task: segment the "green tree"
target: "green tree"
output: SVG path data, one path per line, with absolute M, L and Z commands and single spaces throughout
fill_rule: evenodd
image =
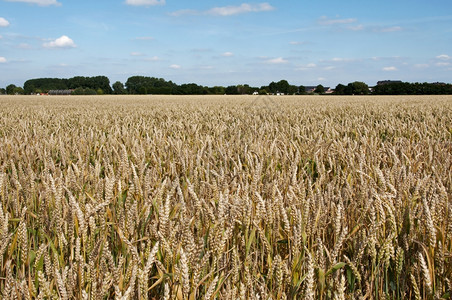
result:
M 183 88 L 179 89 L 177 85 L 170 81 L 166 81 L 162 78 L 149 77 L 141 76 L 132 76 L 127 80 L 125 85 L 128 93 L 131 94 L 183 94 Z M 203 90 L 203 87 L 200 88 Z
M 16 95 L 24 95 L 24 89 L 21 87 L 15 87 L 13 90 L 13 94 Z
M 368 85 L 363 82 L 356 81 L 352 83 L 353 94 L 362 95 L 366 95 L 369 93 L 369 89 Z
M 338 84 L 335 89 L 335 92 L 333 92 L 337 95 L 345 95 L 346 86 L 342 84 Z
M 216 86 L 208 88 L 208 92 L 211 94 L 217 95 L 221 95 L 225 94 L 225 88 L 222 86 Z
M 298 93 L 298 87 L 294 85 L 290 85 L 287 92 L 289 95 L 293 95 L 297 93 Z
M 238 93 L 238 91 L 237 86 L 229 86 L 225 89 L 225 93 L 228 95 L 237 95 Z
M 26 94 L 35 94 L 39 89 L 43 92 L 47 92 L 50 90 L 64 90 L 69 88 L 68 85 L 69 80 L 67 79 L 51 78 L 36 78 L 38 79 L 33 79 L 27 80 L 24 84 L 24 89 Z
M 16 87 L 16 85 L 12 84 L 11 84 L 7 86 L 6 89 L 6 93 L 9 95 L 14 95 L 14 90 Z
M 270 93 L 274 93 L 273 94 L 277 92 L 278 90 L 278 88 L 277 83 L 276 83 L 272 81 L 269 85 L 268 88 Z
M 247 84 L 243 84 L 245 85 L 238 85 L 237 87 L 238 93 L 243 95 L 244 94 L 249 94 L 251 93 L 251 89 L 249 85 Z
M 298 94 L 301 95 L 305 95 L 306 93 L 306 87 L 304 85 L 300 85 L 298 88 Z
M 290 85 L 287 80 L 280 80 L 280 81 L 276 83 L 276 87 L 278 92 L 288 94 L 289 92 Z
M 6 89 L 4 88 L 0 88 L 0 95 L 2 95 L 6 94 Z
M 117 95 L 119 95 L 126 94 L 126 90 L 124 86 L 124 84 L 119 81 L 116 81 L 113 85 L 113 93 Z
M 325 90 L 323 85 L 319 84 L 314 91 L 314 93 L 323 94 L 325 93 Z
M 93 89 L 89 88 L 85 88 L 79 87 L 72 92 L 73 95 L 97 95 L 100 90 L 102 93 L 102 89 L 100 89 L 97 91 Z

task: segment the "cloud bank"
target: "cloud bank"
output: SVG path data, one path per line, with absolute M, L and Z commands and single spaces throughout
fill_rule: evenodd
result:
M 221 54 L 221 56 L 226 57 L 231 57 L 235 55 L 231 52 L 225 52 Z
M 393 66 L 388 66 L 390 67 L 385 67 L 381 70 L 390 72 L 393 71 L 397 71 L 397 68 Z
M 348 24 L 353 23 L 357 21 L 358 20 L 354 18 L 338 19 L 333 19 L 329 18 L 326 16 L 322 16 L 318 21 L 319 24 L 322 25 L 331 25 L 344 24 Z
M 243 4 L 236 6 L 231 6 L 215 7 L 205 11 L 186 9 L 177 11 L 172 13 L 171 16 L 196 15 L 201 15 L 222 16 L 230 16 L 254 12 L 260 12 L 271 11 L 276 9 L 268 3 L 264 3 L 254 4 L 243 3 Z
M 288 63 L 288 60 L 285 59 L 281 57 L 276 58 L 270 59 L 269 59 L 265 61 L 265 63 L 270 64 L 283 64 Z
M 165 0 L 126 0 L 126 2 L 124 2 L 128 5 L 135 6 L 150 6 L 163 5 L 167 4 Z
M 8 27 L 10 25 L 9 21 L 2 17 L 0 17 L 0 27 Z
M 25 3 L 34 4 L 41 6 L 49 6 L 53 5 L 58 6 L 62 5 L 56 0 L 7 0 L 5 1 L 12 2 L 21 2 Z

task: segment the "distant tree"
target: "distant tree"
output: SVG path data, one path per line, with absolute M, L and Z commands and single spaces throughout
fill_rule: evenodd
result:
M 90 87 L 90 88 L 95 89 L 102 89 L 103 93 L 106 94 L 110 94 L 112 93 L 112 89 L 110 85 L 110 81 L 108 77 L 104 76 L 97 76 L 91 78 L 93 84 Z
M 2 95 L 6 94 L 6 89 L 4 88 L 0 88 L 0 95 Z
M 69 88 L 68 85 L 68 79 L 50 78 L 36 78 L 38 79 L 33 79 L 27 80 L 24 84 L 24 89 L 26 94 L 34 94 L 38 92 L 39 89 L 42 92 L 47 92 L 50 90 L 64 90 Z
M 225 89 L 225 93 L 228 95 L 235 95 L 239 94 L 238 91 L 237 86 L 229 86 Z
M 76 88 L 72 93 L 74 95 L 97 95 L 98 93 L 99 92 L 95 90 L 90 88 L 86 88 L 78 87 L 80 88 Z M 101 91 L 102 91 L 102 89 L 98 89 Z
M 126 81 L 125 85 L 128 93 L 131 94 L 184 94 L 183 90 L 187 87 L 178 86 L 170 81 L 166 81 L 162 78 L 149 77 L 141 76 L 132 76 Z M 202 86 L 201 88 L 201 93 L 204 93 Z
M 287 80 L 280 80 L 280 81 L 276 83 L 276 87 L 278 92 L 287 94 L 288 92 L 289 94 L 289 89 L 290 85 Z
M 346 86 L 342 84 L 338 84 L 335 89 L 335 94 L 338 95 L 345 95 L 345 92 Z
M 90 88 L 88 88 L 84 90 L 86 96 L 87 95 L 96 95 L 99 93 L 95 90 Z
M 80 87 L 77 88 L 72 91 L 72 95 L 84 95 L 84 89 Z
M 377 95 L 425 95 L 448 94 L 452 94 L 452 85 L 443 83 L 419 83 L 397 82 L 390 82 L 375 86 L 373 93 Z
M 369 93 L 369 89 L 368 85 L 363 82 L 356 81 L 352 83 L 351 82 L 352 88 L 352 93 L 358 95 L 366 95 Z
M 21 87 L 15 87 L 13 90 L 13 94 L 16 95 L 24 95 L 24 89 Z
M 307 94 L 306 93 L 306 87 L 302 85 L 301 84 L 298 88 L 298 94 L 303 95 Z
M 14 90 L 16 87 L 16 85 L 12 84 L 11 84 L 7 86 L 6 89 L 6 93 L 9 95 L 14 95 Z
M 259 95 L 267 95 L 268 93 L 266 89 L 260 89 L 259 91 Z
M 119 95 L 126 94 L 126 90 L 124 86 L 124 84 L 119 81 L 116 81 L 113 85 L 113 93 L 117 95 Z
M 314 91 L 314 93 L 322 94 L 325 93 L 325 89 L 323 85 L 319 84 Z
M 294 85 L 290 85 L 287 92 L 288 94 L 293 95 L 297 93 L 298 93 L 298 87 Z
M 225 88 L 222 86 L 216 86 L 208 88 L 208 93 L 211 94 L 217 95 L 221 95 L 225 94 Z
M 350 83 L 345 87 L 344 91 L 344 95 L 353 95 L 354 91 L 353 90 L 353 85 L 354 84 Z
M 97 95 L 103 95 L 104 93 L 104 91 L 100 88 L 99 87 L 96 91 Z
M 205 90 L 203 86 L 198 85 L 194 83 L 191 83 L 187 84 L 183 84 L 177 87 L 176 88 L 176 94 L 185 95 L 201 95 L 205 93 Z M 160 90 L 159 94 L 167 94 Z M 168 93 L 171 93 L 171 91 L 168 91 Z
M 278 87 L 276 83 L 272 81 L 269 85 L 268 88 L 269 92 L 274 94 L 275 93 L 278 91 Z
M 243 84 L 245 85 L 238 85 L 237 88 L 238 94 L 242 94 L 242 95 L 246 94 L 250 94 L 251 93 L 251 89 L 249 85 L 247 84 Z

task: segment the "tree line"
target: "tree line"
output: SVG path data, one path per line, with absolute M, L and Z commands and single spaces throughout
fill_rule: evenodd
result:
M 280 93 L 289 95 L 318 94 L 325 94 L 325 88 L 319 84 L 315 88 L 288 84 L 288 80 L 281 80 L 277 82 L 272 82 L 268 85 L 257 87 L 246 84 L 208 87 L 192 83 L 179 85 L 161 78 L 142 76 L 131 76 L 124 84 L 118 80 L 111 85 L 108 77 L 104 76 L 87 77 L 77 76 L 68 79 L 56 78 L 40 78 L 27 80 L 22 87 L 17 87 L 13 83 L 4 88 L 0 88 L 0 94 L 39 94 L 57 90 L 70 90 L 73 95 L 130 94 L 134 95 L 141 94 L 161 94 L 184 95 L 223 95 L 258 94 L 263 95 Z M 338 95 L 366 95 L 370 94 L 381 95 L 411 95 L 434 94 L 452 94 L 452 85 L 443 83 L 419 83 L 397 82 L 386 82 L 371 88 L 364 82 L 356 81 L 345 85 L 339 83 L 331 93 Z

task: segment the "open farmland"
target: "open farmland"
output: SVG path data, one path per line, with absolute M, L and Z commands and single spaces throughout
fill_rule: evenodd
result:
M 382 299 L 436 299 L 451 297 L 452 284 L 452 96 L 401 97 L 306 97 L 154 96 L 70 97 L 0 97 L 0 294 L 2 298 L 81 299 Z

